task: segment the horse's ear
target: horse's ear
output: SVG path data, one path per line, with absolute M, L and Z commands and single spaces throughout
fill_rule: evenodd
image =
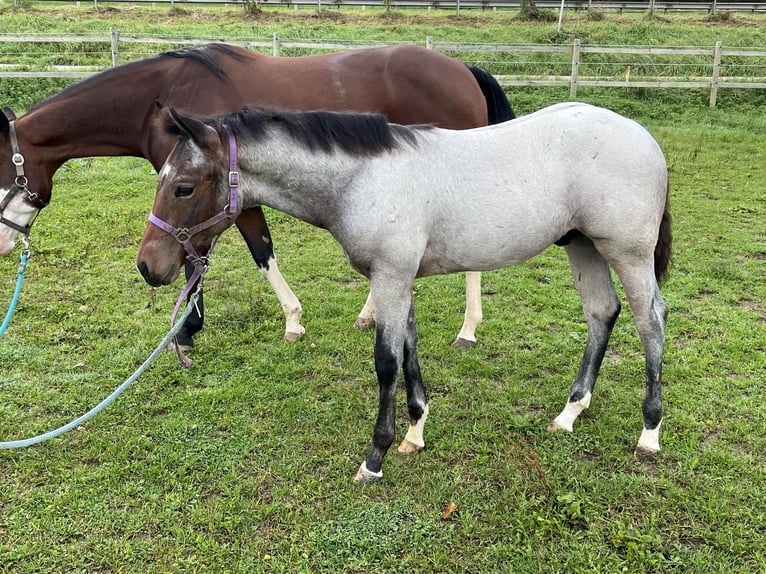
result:
M 203 122 L 193 117 L 179 113 L 174 109 L 169 107 L 162 110 L 170 124 L 166 123 L 166 125 L 170 125 L 170 131 L 189 138 L 199 147 L 204 148 L 209 146 L 209 142 L 214 141 L 218 141 L 217 133 L 214 129 Z
M 9 122 L 15 120 L 16 116 L 8 106 L 3 109 L 3 114 L 0 115 L 0 133 L 7 134 L 10 130 L 10 126 Z

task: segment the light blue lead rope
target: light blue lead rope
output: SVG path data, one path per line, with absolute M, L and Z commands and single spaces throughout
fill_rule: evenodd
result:
M 117 397 L 133 383 L 165 349 L 181 328 L 188 317 L 195 308 L 199 292 L 197 290 L 191 297 L 183 314 L 173 325 L 168 333 L 152 353 L 140 367 L 105 399 L 85 414 L 65 425 L 55 430 L 26 439 L 4 442 L 0 442 L 0 449 L 11 449 L 27 447 L 56 437 L 74 428 L 93 417 L 114 401 Z
M 0 336 L 2 336 L 10 323 L 12 317 L 18 302 L 19 297 L 29 256 L 29 248 L 22 250 L 20 261 L 20 265 L 18 271 L 18 278 L 12 299 L 4 320 L 0 328 Z

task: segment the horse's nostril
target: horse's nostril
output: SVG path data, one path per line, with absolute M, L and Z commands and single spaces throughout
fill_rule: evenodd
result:
M 149 273 L 148 267 L 144 261 L 140 261 L 137 266 L 139 271 L 144 279 L 148 281 Z

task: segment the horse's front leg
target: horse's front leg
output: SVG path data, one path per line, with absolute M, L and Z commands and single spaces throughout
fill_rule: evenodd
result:
M 412 453 L 421 450 L 425 445 L 423 435 L 424 427 L 429 411 L 427 398 L 417 355 L 417 334 L 414 304 L 414 299 L 410 307 L 404 346 L 404 360 L 403 367 L 410 425 L 407 434 L 398 447 L 399 453 Z
M 376 372 L 379 386 L 379 408 L 370 448 L 354 479 L 364 484 L 382 478 L 382 462 L 395 437 L 396 388 L 398 373 L 404 362 L 404 351 L 409 311 L 412 299 L 411 284 L 397 279 L 391 281 L 379 280 L 373 277 L 371 287 L 376 309 L 376 338 L 374 355 Z
M 178 345 L 178 351 L 183 354 L 193 346 L 193 336 L 203 328 L 204 320 L 204 312 L 203 293 L 200 289 L 197 302 L 194 309 L 187 318 L 176 336 L 176 341 Z M 191 277 L 195 270 L 195 266 L 188 262 L 185 265 L 185 276 L 187 280 Z M 191 290 L 187 302 L 196 290 L 197 284 L 195 284 Z
M 272 287 L 282 307 L 286 320 L 284 339 L 288 341 L 295 341 L 301 338 L 305 332 L 305 328 L 300 324 L 302 313 L 301 304 L 288 285 L 278 269 L 269 230 L 261 206 L 249 209 L 243 210 L 235 222 L 248 247 L 255 262 Z

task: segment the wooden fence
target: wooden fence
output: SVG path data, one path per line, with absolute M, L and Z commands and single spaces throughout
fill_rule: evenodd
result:
M 100 5 L 118 3 L 142 3 L 178 5 L 200 4 L 219 5 L 235 5 L 250 2 L 267 6 L 277 6 L 290 7 L 305 6 L 316 7 L 318 11 L 324 8 L 363 7 L 407 8 L 411 7 L 448 9 L 455 10 L 459 13 L 461 8 L 470 9 L 519 9 L 522 0 L 59 0 L 63 3 L 81 5 L 93 4 L 96 8 Z M 538 8 L 550 9 L 583 10 L 650 11 L 666 12 L 675 11 L 702 11 L 712 13 L 719 11 L 738 12 L 766 12 L 766 1 L 759 2 L 706 0 L 535 0 Z M 12 0 L 14 6 L 20 0 Z M 0 0 L 1 4 L 10 0 Z
M 549 54 L 558 59 L 555 63 L 559 68 L 565 66 L 568 73 L 559 75 L 541 74 L 494 74 L 502 86 L 568 86 L 570 98 L 575 98 L 580 87 L 629 88 L 663 88 L 668 89 L 693 88 L 709 90 L 709 106 L 715 107 L 719 89 L 766 89 L 766 49 L 725 48 L 720 41 L 710 48 L 643 47 L 598 46 L 582 45 L 579 39 L 568 45 L 495 45 L 442 44 L 427 36 L 424 46 L 471 62 L 481 58 L 481 54 L 510 55 L 525 54 L 525 68 L 550 68 L 551 61 L 534 62 L 532 55 Z M 167 49 L 204 44 L 212 40 L 121 36 L 114 27 L 108 36 L 90 36 L 0 35 L 0 45 L 11 43 L 23 44 L 30 43 L 104 44 L 104 64 L 90 67 L 72 66 L 49 66 L 41 70 L 8 63 L 0 65 L 0 78 L 32 78 L 49 77 L 78 79 L 92 75 L 106 67 L 120 64 L 124 52 L 130 53 L 129 46 L 140 44 L 151 45 L 151 54 Z M 282 41 L 277 33 L 269 41 L 232 40 L 228 43 L 284 56 L 284 51 L 339 51 L 369 47 L 357 44 Z M 669 57 L 692 57 L 696 59 L 693 69 L 699 73 L 689 76 L 676 76 L 653 75 L 644 72 L 662 66 L 661 59 Z M 590 75 L 582 72 L 590 67 L 589 58 L 619 55 L 620 60 L 604 64 L 612 70 L 620 70 L 606 75 Z M 726 72 L 729 68 L 746 72 L 737 74 Z M 731 58 L 737 64 L 726 65 Z M 653 58 L 659 60 L 656 65 L 652 63 Z

